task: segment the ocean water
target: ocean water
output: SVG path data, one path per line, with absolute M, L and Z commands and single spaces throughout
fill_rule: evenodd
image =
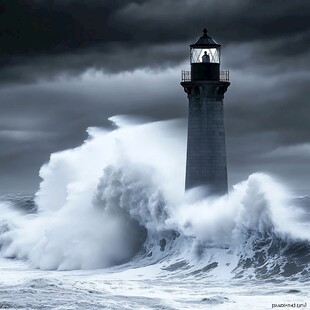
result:
M 195 189 L 184 195 L 185 135 L 177 121 L 145 123 L 119 116 L 111 119 L 115 124 L 115 130 L 107 131 L 97 128 L 88 129 L 89 137 L 80 147 L 52 154 L 48 163 L 40 169 L 42 181 L 35 196 L 2 196 L 0 203 L 0 309 L 251 309 L 306 308 L 310 306 L 309 273 L 310 251 L 310 195 L 299 196 L 266 174 L 256 173 L 234 186 L 228 195 L 221 197 L 210 197 L 201 189 Z

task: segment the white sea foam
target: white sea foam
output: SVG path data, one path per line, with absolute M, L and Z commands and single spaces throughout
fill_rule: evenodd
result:
M 287 236 L 297 239 L 309 239 L 309 230 L 305 230 L 298 221 L 299 211 L 291 202 L 286 190 L 269 176 L 262 174 L 253 174 L 245 181 L 236 185 L 229 195 L 216 198 L 199 198 L 198 190 L 191 191 L 188 195 L 184 196 L 185 138 L 185 131 L 176 129 L 179 121 L 170 121 L 140 124 L 116 116 L 111 120 L 122 127 L 110 132 L 95 128 L 88 129 L 89 137 L 81 147 L 52 154 L 49 162 L 41 168 L 40 173 L 42 180 L 35 199 L 38 206 L 38 213 L 34 215 L 13 214 L 7 207 L 1 215 L 2 222 L 10 223 L 8 230 L 0 235 L 1 253 L 4 257 L 27 258 L 34 267 L 42 269 L 57 269 L 61 270 L 102 268 L 127 261 L 139 251 L 145 242 L 146 252 L 155 257 L 155 251 L 160 255 L 167 255 L 164 250 L 169 238 L 169 232 L 176 232 L 167 247 L 182 247 L 182 251 L 196 255 L 192 250 L 195 243 L 207 246 L 236 249 L 247 233 L 253 231 L 260 234 L 271 233 L 283 237 Z M 175 242 L 176 233 L 182 241 Z M 166 238 L 159 246 L 160 238 Z

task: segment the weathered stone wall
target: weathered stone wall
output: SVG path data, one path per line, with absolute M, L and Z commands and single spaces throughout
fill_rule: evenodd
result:
M 230 83 L 217 81 L 212 83 L 208 82 L 200 82 L 199 84 L 191 82 L 187 83 L 187 91 L 189 99 L 188 122 L 188 136 L 187 155 L 186 178 L 186 190 L 197 186 L 207 186 L 211 193 L 218 194 L 222 194 L 227 193 L 227 170 L 226 157 L 225 134 L 224 122 L 223 99 L 223 95 Z

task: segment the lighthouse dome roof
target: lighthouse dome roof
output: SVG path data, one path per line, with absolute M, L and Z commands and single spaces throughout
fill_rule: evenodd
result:
M 219 44 L 208 35 L 208 33 L 207 29 L 204 29 L 203 32 L 203 36 L 200 37 L 195 43 L 190 45 L 191 48 L 217 48 L 221 46 L 220 44 Z

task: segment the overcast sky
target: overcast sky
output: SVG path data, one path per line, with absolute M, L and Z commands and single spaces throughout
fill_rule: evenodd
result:
M 108 117 L 118 114 L 146 115 L 154 120 L 187 117 L 187 99 L 180 85 L 180 70 L 189 67 L 188 45 L 196 41 L 205 26 L 213 38 L 222 45 L 222 68 L 230 69 L 231 85 L 225 97 L 225 118 L 227 142 L 229 180 L 231 185 L 245 178 L 252 172 L 265 171 L 284 181 L 297 191 L 307 191 L 310 184 L 310 108 L 309 102 L 310 86 L 309 60 L 310 54 L 310 0 L 138 0 L 134 1 L 120 0 L 0 0 L 0 188 L 0 193 L 17 192 L 35 192 L 39 183 L 38 171 L 41 165 L 48 160 L 50 153 L 81 144 L 86 137 L 85 129 L 89 126 L 109 126 Z

